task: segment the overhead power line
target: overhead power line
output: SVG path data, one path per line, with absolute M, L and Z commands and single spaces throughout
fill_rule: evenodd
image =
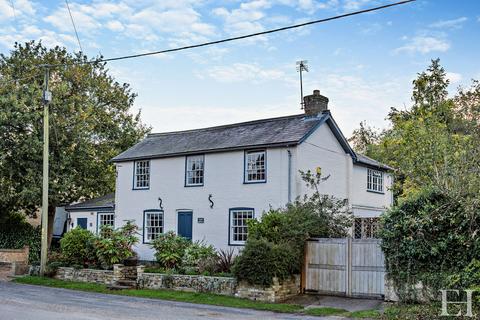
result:
M 71 12 L 68 0 L 65 0 L 66 5 L 70 16 L 71 22 L 73 26 L 74 30 L 78 43 L 80 50 L 80 52 L 83 52 L 82 46 L 79 38 L 76 26 L 74 21 L 73 16 Z
M 326 22 L 339 19 L 361 14 L 380 10 L 395 6 L 401 5 L 416 1 L 417 0 L 407 0 L 366 9 L 326 18 L 320 19 L 298 24 L 283 27 L 255 33 L 239 36 L 208 42 L 192 45 L 144 53 L 123 56 L 103 59 L 99 59 L 88 61 L 69 64 L 41 65 L 48 67 L 64 66 L 84 64 L 91 64 L 99 62 L 105 62 L 129 59 L 161 54 L 208 46 L 249 38 L 265 35 L 287 30 L 293 29 Z

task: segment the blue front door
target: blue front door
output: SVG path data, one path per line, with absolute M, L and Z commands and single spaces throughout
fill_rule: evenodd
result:
M 192 223 L 193 215 L 191 211 L 180 211 L 182 212 L 178 212 L 178 235 L 179 235 L 190 240 L 192 239 Z
M 87 218 L 77 218 L 77 227 L 79 227 L 83 229 L 87 229 Z

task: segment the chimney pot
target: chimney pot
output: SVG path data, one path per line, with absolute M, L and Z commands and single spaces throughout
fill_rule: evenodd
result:
M 314 90 L 312 95 L 305 96 L 304 99 L 304 107 L 306 116 L 316 116 L 324 111 L 328 111 L 328 105 L 329 99 L 326 97 L 320 94 L 320 90 Z

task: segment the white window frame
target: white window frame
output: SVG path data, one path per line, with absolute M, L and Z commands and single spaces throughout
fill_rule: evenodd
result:
M 266 150 L 258 150 L 254 151 L 246 151 L 244 157 L 244 183 L 265 183 L 267 179 L 267 155 Z M 263 163 L 257 164 L 257 155 L 263 155 Z M 262 174 L 263 171 L 263 179 L 255 178 L 251 178 L 250 175 L 258 176 Z
M 229 214 L 229 245 L 244 245 L 248 237 L 248 230 L 247 221 L 255 218 L 254 209 L 252 208 L 231 208 Z
M 149 189 L 150 187 L 150 160 L 139 160 L 134 162 L 134 174 L 133 189 L 136 190 Z
M 165 224 L 164 215 L 164 210 L 145 210 L 144 213 L 143 241 L 143 243 L 150 243 L 154 240 L 160 235 L 164 233 L 164 222 Z M 156 217 L 158 223 L 152 226 L 152 220 L 151 222 L 150 217 Z
M 368 168 L 367 171 L 367 191 L 370 191 L 380 193 L 384 193 L 384 173 L 381 171 Z
M 100 232 L 102 226 L 104 225 L 108 225 L 112 226 L 113 229 L 115 225 L 115 216 L 114 212 L 97 212 L 97 233 Z M 108 219 L 105 219 L 105 217 L 108 217 Z
M 185 186 L 203 186 L 205 177 L 205 159 L 204 155 L 192 155 L 186 157 L 185 183 Z M 192 182 L 192 180 L 200 180 L 200 182 Z

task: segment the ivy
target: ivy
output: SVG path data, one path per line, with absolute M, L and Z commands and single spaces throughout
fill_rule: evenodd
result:
M 30 249 L 29 260 L 29 264 L 37 264 L 40 259 L 41 233 L 40 227 L 34 227 L 25 221 L 21 215 L 10 215 L 4 219 L 0 224 L 0 248 L 9 249 L 20 249 L 27 245 Z

